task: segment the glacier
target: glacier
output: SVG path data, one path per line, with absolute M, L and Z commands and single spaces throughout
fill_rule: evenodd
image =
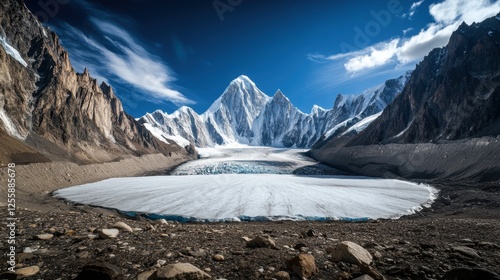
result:
M 181 221 L 200 221 L 215 222 L 220 221 L 275 220 L 360 220 L 386 218 L 395 218 L 418 211 L 436 199 L 437 190 L 427 185 L 391 179 L 385 179 L 339 175 L 323 175 L 324 170 L 317 167 L 318 163 L 303 154 L 304 150 L 263 147 L 232 147 L 230 148 L 208 148 L 199 150 L 202 159 L 186 163 L 173 170 L 171 176 L 158 176 L 123 178 L 115 178 L 93 183 L 58 190 L 52 195 L 72 202 L 115 209 L 131 215 L 141 214 L 154 218 L 163 218 Z M 312 172 L 297 173 L 296 170 L 307 170 Z
M 410 71 L 396 79 L 387 80 L 384 84 L 369 89 L 357 95 L 338 95 L 332 109 L 324 109 L 315 105 L 309 114 L 303 112 L 296 108 L 280 89 L 271 97 L 260 91 L 253 81 L 245 75 L 240 76 L 232 81 L 219 98 L 203 114 L 199 114 L 189 107 L 184 106 L 170 114 L 157 110 L 142 117 L 138 120 L 160 140 L 166 142 L 175 142 L 183 146 L 193 142 L 196 147 L 216 147 L 235 144 L 242 144 L 256 146 L 266 146 L 294 148 L 309 148 L 320 139 L 344 132 L 358 122 L 381 111 L 402 91 L 411 72 Z M 348 131 L 356 133 L 366 126 L 359 126 Z

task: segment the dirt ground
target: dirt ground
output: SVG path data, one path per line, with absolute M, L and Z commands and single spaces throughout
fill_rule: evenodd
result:
M 35 275 L 24 279 L 72 279 L 78 276 L 84 266 L 93 263 L 109 263 L 117 266 L 123 275 L 123 279 L 137 279 L 142 272 L 155 270 L 159 267 L 178 262 L 188 262 L 203 270 L 215 279 L 275 279 L 278 271 L 287 271 L 293 279 L 300 279 L 285 264 L 300 252 L 310 253 L 314 258 L 319 273 L 310 279 L 353 279 L 363 274 L 356 265 L 332 260 L 329 253 L 340 241 L 352 241 L 366 248 L 374 257 L 372 266 L 388 279 L 442 279 L 446 272 L 454 268 L 481 268 L 500 275 L 500 188 L 499 184 L 435 185 L 440 191 L 440 195 L 433 205 L 419 213 L 396 220 L 382 220 L 354 223 L 336 221 L 322 222 L 303 222 L 285 221 L 275 222 L 201 223 L 181 224 L 174 222 L 164 224 L 138 217 L 129 219 L 111 210 L 71 204 L 52 198 L 49 193 L 57 188 L 102 179 L 88 174 L 98 174 L 102 166 L 89 166 L 87 171 L 77 176 L 73 173 L 63 179 L 50 176 L 47 172 L 70 173 L 64 167 L 44 164 L 40 166 L 16 168 L 20 182 L 42 175 L 37 187 L 20 187 L 20 200 L 17 211 L 16 232 L 16 258 L 18 268 L 36 266 L 40 269 Z M 122 221 L 132 228 L 133 232 L 121 231 L 116 238 L 96 238 L 99 229 L 112 227 L 116 221 Z M 260 236 L 268 236 L 274 240 L 277 248 L 248 248 L 243 238 Z M 131 162 L 106 168 L 115 170 L 114 176 L 134 175 L 123 168 L 145 162 Z M 168 169 L 171 164 L 159 167 L 152 163 L 154 158 L 148 158 L 151 166 L 139 172 L 145 174 L 153 170 Z M 35 236 L 49 232 L 54 236 L 46 240 L 40 240 Z M 6 254 L 1 254 L 2 271 L 7 271 Z M 0 240 L 0 247 L 8 252 L 7 238 Z M 8 236 L 8 230 L 4 225 L 0 230 L 1 236 Z M 215 254 L 223 255 L 224 260 L 214 261 Z M 46 170 L 37 175 L 36 170 L 43 166 Z M 21 175 L 31 169 L 33 173 Z

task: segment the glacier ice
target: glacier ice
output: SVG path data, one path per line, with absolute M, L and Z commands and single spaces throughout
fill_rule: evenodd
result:
M 151 217 L 174 219 L 180 221 L 225 221 L 248 220 L 327 220 L 334 219 L 359 220 L 383 218 L 395 218 L 412 213 L 435 199 L 436 190 L 428 186 L 397 180 L 370 178 L 366 177 L 315 175 L 294 175 L 294 171 L 298 169 L 314 170 L 316 162 L 303 155 L 303 150 L 260 147 L 214 148 L 201 149 L 200 153 L 204 159 L 189 162 L 178 167 L 172 174 L 182 174 L 186 176 L 159 176 L 110 179 L 94 183 L 57 190 L 54 195 L 74 202 L 116 209 L 131 214 L 143 213 Z
M 346 176 L 305 175 L 249 174 L 221 174 L 215 175 L 166 176 L 137 177 L 133 178 L 116 178 L 79 186 L 58 190 L 54 195 L 74 202 L 121 210 L 125 212 L 150 213 L 165 217 L 182 217 L 193 220 L 210 221 L 223 221 L 237 218 L 243 220 L 258 219 L 305 219 L 376 218 L 392 218 L 411 213 L 422 205 L 431 202 L 435 192 L 429 187 L 403 181 L 396 180 Z

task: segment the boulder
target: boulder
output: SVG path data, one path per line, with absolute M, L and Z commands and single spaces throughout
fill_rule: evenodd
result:
M 105 262 L 103 263 L 95 263 L 87 265 L 83 267 L 81 272 L 80 272 L 75 280 L 86 280 L 90 279 L 109 280 L 122 280 L 124 279 L 121 268 L 109 263 Z
M 331 256 L 334 261 L 341 261 L 357 265 L 361 264 L 365 264 L 369 265 L 372 262 L 373 258 L 369 252 L 359 245 L 355 243 L 347 241 L 345 241 L 338 244 L 332 252 Z
M 189 263 L 176 263 L 174 264 L 170 264 L 166 266 L 159 269 L 148 278 L 148 280 L 195 280 L 210 279 L 211 277 L 210 275 Z
M 295 273 L 301 277 L 301 279 L 305 278 L 309 278 L 314 275 L 315 275 L 319 272 L 317 267 L 316 266 L 314 256 L 304 253 L 300 253 L 300 254 L 293 258 L 288 261 L 287 264 L 288 268 Z
M 28 267 L 24 267 L 19 269 L 16 269 L 15 274 L 17 275 L 17 279 L 19 279 L 36 275 L 40 270 L 41 269 L 37 266 L 32 266 Z
M 276 245 L 274 240 L 269 237 L 263 236 L 258 236 L 254 238 L 247 242 L 247 247 L 252 248 L 268 248 L 277 249 Z

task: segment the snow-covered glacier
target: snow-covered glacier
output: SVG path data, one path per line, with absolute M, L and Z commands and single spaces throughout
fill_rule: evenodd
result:
M 146 214 L 150 217 L 157 218 L 161 217 L 183 221 L 228 221 L 251 220 L 315 220 L 396 218 L 417 211 L 434 200 L 437 191 L 430 186 L 397 180 L 335 175 L 319 175 L 330 169 L 331 174 L 339 172 L 326 166 L 318 167 L 318 163 L 305 156 L 302 150 L 261 147 L 247 147 L 243 148 L 201 149 L 202 159 L 183 164 L 171 172 L 177 175 L 124 178 L 116 178 L 55 191 L 54 196 L 78 203 L 116 209 L 131 214 Z M 310 172 L 296 172 L 303 169 Z
M 138 120 L 159 139 L 166 142 L 175 142 L 184 146 L 192 142 L 198 147 L 213 147 L 237 143 L 258 146 L 309 148 L 321 138 L 344 132 L 357 123 L 382 111 L 402 90 L 410 74 L 408 73 L 396 79 L 387 80 L 384 84 L 369 89 L 357 95 L 337 95 L 333 108 L 328 110 L 315 105 L 309 113 L 305 113 L 296 108 L 286 96 L 279 90 L 271 97 L 262 92 L 247 76 L 242 75 L 232 81 L 222 94 L 210 107 L 205 113 L 199 114 L 189 107 L 184 106 L 172 113 L 168 114 L 160 110 L 145 115 Z M 365 126 L 359 126 L 355 129 L 350 129 L 351 134 L 359 131 Z

